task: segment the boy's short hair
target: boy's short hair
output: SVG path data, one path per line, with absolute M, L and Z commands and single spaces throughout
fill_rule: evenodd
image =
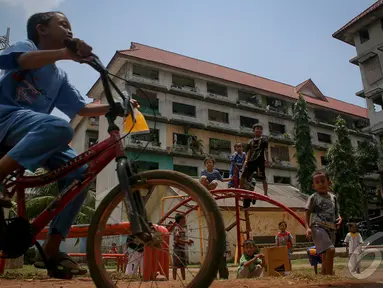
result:
M 27 35 L 28 39 L 35 43 L 35 45 L 39 45 L 39 36 L 37 30 L 37 25 L 48 25 L 51 20 L 55 14 L 60 14 L 64 15 L 64 13 L 57 11 L 53 11 L 49 12 L 39 13 L 34 14 L 28 19 L 27 24 Z
M 256 247 L 256 245 L 254 241 L 250 239 L 246 240 L 245 240 L 243 244 L 243 248 L 244 247 L 248 245 L 253 245 L 251 246 Z
M 348 228 L 351 228 L 355 226 L 357 229 L 357 224 L 354 222 L 349 222 L 348 224 Z
M 175 215 L 175 222 L 178 223 L 183 219 L 185 219 L 185 215 L 178 213 Z
M 244 145 L 240 142 L 239 142 L 234 145 L 234 149 L 238 147 L 242 146 Z
M 287 224 L 284 220 L 280 222 L 279 221 L 278 227 L 282 225 L 283 223 L 287 229 Z
M 263 131 L 263 127 L 261 123 L 257 123 L 253 125 L 252 128 L 253 132 L 256 128 L 261 128 Z
M 330 180 L 329 176 L 326 172 L 325 170 L 321 169 L 314 171 L 312 175 L 312 177 L 313 179 L 316 175 L 323 174 L 326 176 L 327 180 Z
M 210 160 L 211 161 L 212 161 L 214 165 L 215 163 L 215 159 L 213 157 L 209 156 L 207 156 L 204 160 L 204 165 L 206 165 L 206 162 Z

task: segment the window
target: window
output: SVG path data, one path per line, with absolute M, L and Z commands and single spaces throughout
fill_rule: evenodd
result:
M 177 171 L 190 176 L 194 177 L 198 176 L 198 168 L 193 166 L 179 165 L 174 165 L 174 171 Z
M 239 101 L 241 101 L 248 102 L 255 105 L 259 107 L 262 107 L 262 100 L 261 95 L 256 94 L 248 92 L 242 91 L 238 91 Z
M 281 135 L 285 133 L 285 125 L 269 122 L 269 130 L 271 135 Z
M 281 161 L 290 161 L 289 156 L 289 148 L 286 146 L 275 145 L 273 148 L 272 146 L 270 150 L 271 152 L 271 157 L 273 162 L 277 163 Z
M 183 104 L 184 103 L 173 102 L 173 113 L 176 114 L 183 115 L 191 117 L 196 117 L 196 107 L 191 105 Z
M 210 138 L 209 141 L 209 153 L 216 155 L 228 156 L 228 158 L 231 153 L 231 141 L 227 140 L 218 139 L 214 138 Z
M 99 117 L 91 117 L 90 116 L 89 121 L 92 126 L 98 126 L 99 124 Z
M 321 156 L 321 166 L 324 167 L 322 166 L 327 166 L 328 164 L 328 160 L 326 156 Z
M 195 88 L 195 83 L 194 79 L 178 75 L 174 75 L 173 73 L 172 78 L 172 87 L 182 88 L 185 87 L 191 88 Z
M 173 145 L 181 145 L 186 146 L 190 144 L 190 136 L 185 134 L 173 133 Z
M 136 161 L 135 163 L 135 167 L 137 171 L 137 173 L 144 171 L 151 170 L 158 170 L 159 168 L 159 163 L 155 162 L 145 161 Z
M 382 73 L 380 61 L 378 56 L 374 54 L 374 56 L 368 59 L 362 63 L 363 68 L 365 77 L 368 83 L 371 84 L 381 79 L 382 77 Z
M 274 176 L 274 183 L 290 184 L 291 184 L 291 178 L 289 177 Z
M 159 110 L 159 101 L 157 97 L 156 93 L 145 91 L 145 95 L 141 90 L 137 89 L 136 94 L 132 95 L 132 97 L 138 101 L 140 105 L 140 111 L 147 114 L 153 114 L 153 109 L 156 114 L 157 114 Z
M 88 148 L 89 148 L 93 146 L 97 143 L 98 139 L 96 138 L 89 138 L 88 143 Z
M 364 29 L 365 30 L 360 30 L 359 33 L 360 43 L 363 43 L 369 40 L 370 39 L 368 30 Z
M 208 109 L 208 119 L 211 121 L 219 122 L 224 123 L 229 123 L 229 114 L 227 113 L 215 110 Z
M 240 116 L 240 127 L 251 128 L 254 126 L 252 125 L 259 123 L 259 120 L 258 119 L 242 116 Z
M 207 82 L 207 92 L 210 93 L 223 96 L 227 96 L 227 87 L 226 87 L 222 85 L 217 84 L 209 82 Z
M 327 143 L 331 144 L 332 143 L 331 136 L 331 135 L 323 133 L 319 133 L 318 131 L 317 135 L 319 143 L 320 142 Z
M 283 101 L 282 100 L 269 97 L 267 99 L 267 106 L 270 111 L 274 111 L 279 113 L 283 113 L 287 114 L 288 110 L 287 108 L 287 104 Z
M 136 76 L 145 78 L 158 81 L 159 79 L 159 71 L 155 69 L 136 64 L 133 64 L 133 76 Z
M 148 142 L 152 142 L 154 144 L 159 144 L 159 130 L 157 129 L 150 129 L 150 133 L 138 135 L 133 135 L 132 138 L 132 142 L 135 143 L 139 143 L 142 141 Z
M 373 103 L 374 109 L 375 112 L 379 112 L 382 111 L 383 107 L 383 103 L 382 96 L 380 93 L 378 96 L 372 99 Z

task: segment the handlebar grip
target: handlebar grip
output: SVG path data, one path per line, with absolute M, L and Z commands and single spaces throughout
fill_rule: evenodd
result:
M 72 52 L 76 54 L 78 51 L 77 45 L 77 41 L 73 39 L 67 39 L 65 40 L 64 41 L 64 45 Z

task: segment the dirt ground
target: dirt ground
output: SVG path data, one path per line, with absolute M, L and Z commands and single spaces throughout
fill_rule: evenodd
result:
M 383 266 L 380 266 L 367 280 L 355 280 L 342 266 L 338 265 L 335 270 L 337 276 L 326 276 L 315 275 L 312 269 L 306 265 L 295 265 L 295 272 L 288 276 L 282 277 L 272 277 L 255 279 L 235 280 L 236 274 L 236 267 L 229 268 L 231 280 L 218 280 L 213 283 L 212 288 L 234 288 L 238 287 L 249 288 L 255 287 L 264 288 L 275 288 L 288 286 L 294 288 L 317 287 L 347 287 L 368 288 L 383 287 Z M 0 288 L 46 288 L 50 287 L 61 288 L 86 288 L 95 287 L 91 278 L 87 277 L 76 278 L 72 280 L 68 281 L 47 278 L 46 274 L 36 274 L 35 270 L 25 271 L 21 276 L 14 274 L 13 276 L 0 279 Z M 156 287 L 159 288 L 166 288 L 186 287 L 179 281 L 136 282 L 130 282 L 123 278 L 114 278 L 123 280 L 115 280 L 117 287 L 142 288 Z M 7 278 L 13 278 L 9 281 Z
M 255 287 L 259 288 L 282 287 L 288 286 L 296 288 L 313 287 L 353 287 L 368 288 L 383 287 L 383 284 L 374 282 L 356 281 L 337 281 L 325 280 L 318 283 L 314 283 L 310 281 L 301 281 L 298 284 L 295 280 L 263 278 L 262 280 L 235 280 L 217 281 L 210 287 L 215 288 L 220 288 L 218 287 L 227 288 L 239 287 L 248 288 Z M 71 288 L 82 288 L 95 287 L 91 279 L 87 278 L 80 278 L 69 281 L 53 280 L 49 279 L 45 280 L 0 280 L 0 287 L 5 288 L 17 288 L 21 287 L 26 288 L 46 288 L 50 287 Z M 154 285 L 152 282 L 144 283 L 139 283 L 117 282 L 117 287 L 128 287 L 135 288 L 140 287 L 144 288 L 155 287 L 161 288 L 170 287 L 175 288 L 184 286 L 179 282 L 166 281 L 164 282 L 158 282 Z

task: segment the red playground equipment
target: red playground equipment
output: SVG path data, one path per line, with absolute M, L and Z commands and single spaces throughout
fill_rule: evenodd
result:
M 235 225 L 236 229 L 236 233 L 237 243 L 242 243 L 241 221 L 246 220 L 246 239 L 249 239 L 251 230 L 248 211 L 245 211 L 245 219 L 241 218 L 241 213 L 240 204 L 243 199 L 248 198 L 254 200 L 264 201 L 283 209 L 291 215 L 303 226 L 305 225 L 304 219 L 291 209 L 279 202 L 274 200 L 269 197 L 259 193 L 241 189 L 226 188 L 228 189 L 218 189 L 210 191 L 210 192 L 217 201 L 222 199 L 235 198 L 235 217 L 237 221 L 225 229 L 227 231 L 231 230 Z M 173 220 L 172 214 L 177 213 L 183 207 L 192 207 L 185 211 L 183 215 L 187 215 L 199 208 L 188 204 L 193 200 L 189 197 L 181 196 L 170 196 L 162 198 L 162 202 L 165 200 L 178 198 L 182 200 L 167 212 L 163 211 L 162 219 L 158 223 L 164 226 L 167 220 Z M 238 259 L 241 255 L 241 245 L 237 245 L 237 250 L 236 252 Z M 175 222 L 167 228 L 171 231 L 175 224 Z M 164 202 L 161 206 L 164 207 Z

